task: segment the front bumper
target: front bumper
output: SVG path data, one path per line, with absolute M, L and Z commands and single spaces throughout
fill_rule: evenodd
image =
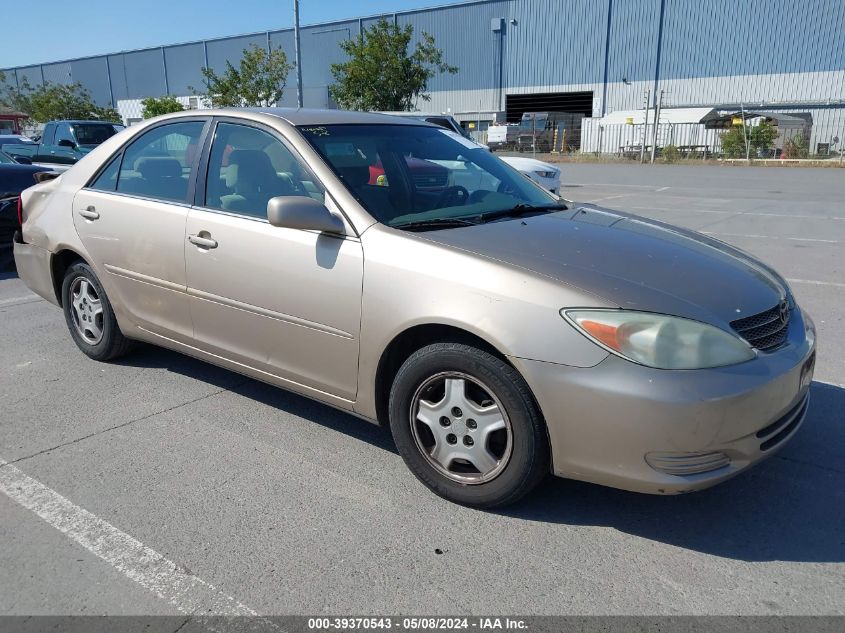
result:
M 579 368 L 522 359 L 511 359 L 531 386 L 547 422 L 553 458 L 553 469 L 556 475 L 644 493 L 671 494 L 703 489 L 726 480 L 778 451 L 795 433 L 805 418 L 815 357 L 815 332 L 811 321 L 796 308 L 785 346 L 772 353 L 760 353 L 757 359 L 731 367 L 681 371 L 650 369 L 611 355 L 594 368 Z

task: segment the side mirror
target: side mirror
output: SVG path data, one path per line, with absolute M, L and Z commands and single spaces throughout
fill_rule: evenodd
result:
M 67 147 L 72 149 L 76 149 L 76 145 L 72 140 L 68 139 L 62 139 L 57 142 L 58 146 L 63 147 Z
M 32 164 L 32 160 L 30 158 L 22 156 L 14 156 L 13 158 L 17 163 L 25 165 L 30 165 Z
M 267 207 L 267 216 L 270 224 L 277 227 L 308 230 L 314 230 L 326 233 L 345 234 L 345 227 L 342 220 L 330 212 L 326 206 L 313 198 L 301 196 L 279 196 L 269 199 Z

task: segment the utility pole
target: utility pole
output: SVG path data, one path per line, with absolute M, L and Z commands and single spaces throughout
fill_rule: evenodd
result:
M 641 141 L 640 164 L 644 163 L 645 151 L 645 147 L 647 135 L 647 128 L 649 112 L 649 104 L 651 93 L 648 89 L 645 94 L 643 128 L 641 137 Z
M 656 105 L 655 114 L 653 133 L 653 138 L 650 159 L 650 163 L 654 165 L 656 153 L 656 148 L 658 140 L 659 122 L 660 113 L 662 108 L 663 102 L 664 90 L 660 90 L 659 99 Z
M 747 163 L 750 163 L 750 147 L 748 135 L 747 130 L 745 113 L 744 108 L 744 104 L 745 103 L 741 102 L 741 115 L 742 119 L 743 133 L 746 149 L 746 159 Z
M 295 48 L 295 61 L 297 77 L 297 107 L 302 108 L 303 106 L 303 96 L 302 79 L 301 56 L 300 37 L 299 20 L 299 0 L 294 0 L 294 26 Z

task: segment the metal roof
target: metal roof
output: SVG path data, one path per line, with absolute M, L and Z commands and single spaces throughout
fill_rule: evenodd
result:
M 715 108 L 704 108 L 664 108 L 660 110 L 659 122 L 678 124 L 702 123 L 713 118 L 718 118 L 718 114 Z M 644 120 L 645 110 L 620 110 L 608 114 L 599 120 L 603 125 L 616 124 L 642 124 Z M 654 121 L 654 110 L 648 110 L 649 123 Z

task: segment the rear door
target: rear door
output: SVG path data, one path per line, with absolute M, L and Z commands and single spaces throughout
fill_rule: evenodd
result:
M 161 124 L 147 130 L 114 156 L 88 185 L 77 193 L 73 205 L 74 224 L 97 269 L 98 275 L 132 322 L 146 330 L 187 343 L 191 342 L 193 335 L 187 298 L 184 255 L 185 247 L 185 226 L 190 206 L 187 201 L 193 196 L 198 153 L 209 118 L 192 118 Z
M 360 241 L 349 229 L 349 236 L 328 235 L 313 231 L 274 227 L 267 222 L 267 201 L 274 196 L 309 196 L 325 202 L 330 209 L 341 215 L 304 162 L 274 130 L 234 120 L 218 122 L 208 156 L 206 186 L 197 192 L 197 207 L 191 210 L 187 221 L 186 270 L 196 347 L 292 382 L 347 400 L 354 399 L 357 387 L 358 343 L 364 258 Z

